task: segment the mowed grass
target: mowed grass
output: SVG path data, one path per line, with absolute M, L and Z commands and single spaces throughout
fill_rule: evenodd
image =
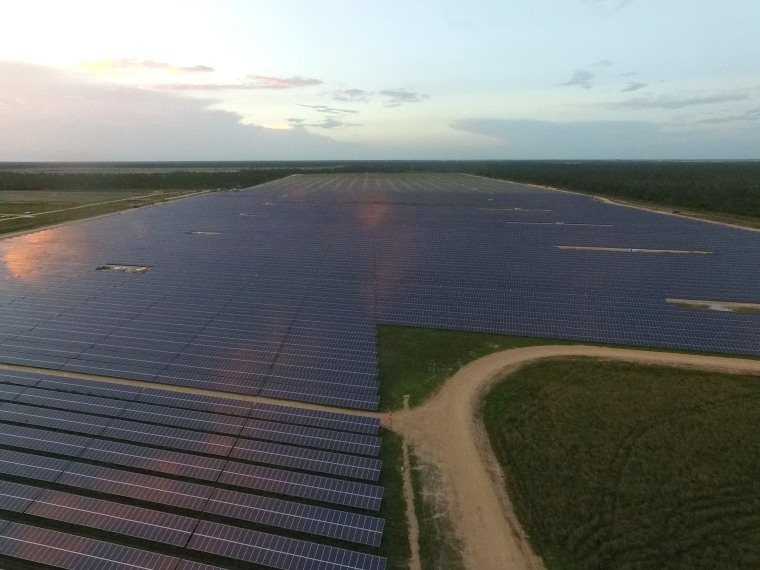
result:
M 532 542 L 550 570 L 591 569 L 760 569 L 760 378 L 576 358 L 548 360 L 525 366 L 495 386 L 482 403 L 481 413 L 493 447 L 505 473 L 508 493 Z
M 377 552 L 368 548 L 367 552 L 387 558 L 387 570 L 408 570 L 411 553 L 406 516 L 406 505 L 403 487 L 402 471 L 403 467 L 402 440 L 399 436 L 388 430 L 383 428 L 380 434 L 382 441 L 380 458 L 383 462 L 379 484 L 383 486 L 384 490 L 380 511 L 377 515 L 385 520 L 382 543 Z M 355 549 L 352 544 L 348 549 Z
M 378 371 L 380 410 L 397 410 L 403 408 L 405 395 L 409 395 L 409 407 L 418 406 L 431 396 L 462 366 L 483 356 L 506 349 L 537 345 L 558 344 L 580 344 L 575 342 L 484 333 L 432 329 L 390 325 L 377 325 Z
M 404 405 L 404 396 L 409 395 L 409 407 L 419 406 L 436 393 L 447 380 L 463 366 L 486 355 L 508 349 L 544 345 L 572 345 L 605 346 L 635 350 L 654 350 L 662 352 L 723 356 L 734 358 L 758 359 L 754 356 L 735 354 L 728 355 L 706 352 L 593 343 L 589 342 L 450 330 L 419 328 L 395 325 L 379 324 L 377 328 L 378 373 L 380 402 L 379 409 L 384 411 L 401 409 Z
M 104 191 L 100 192 L 86 191 L 0 191 L 0 234 L 34 229 L 64 222 L 87 218 L 154 204 L 158 204 L 197 191 L 158 191 L 142 190 L 140 191 Z

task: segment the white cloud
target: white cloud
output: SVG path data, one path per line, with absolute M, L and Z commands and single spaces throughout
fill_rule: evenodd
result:
M 72 73 L 26 64 L 0 62 L 0 125 L 0 161 L 46 160 L 50 161 L 147 160 L 231 160 L 332 158 L 352 155 L 362 149 L 357 145 L 337 142 L 325 137 L 309 133 L 303 129 L 277 130 L 239 123 L 240 117 L 230 112 L 208 109 L 208 102 L 170 94 L 93 81 Z

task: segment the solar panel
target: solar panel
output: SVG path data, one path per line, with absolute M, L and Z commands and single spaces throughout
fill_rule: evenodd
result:
M 202 433 L 170 427 L 149 425 L 138 422 L 123 420 L 115 420 L 102 432 L 100 436 L 143 443 L 148 445 L 165 447 L 215 455 L 227 456 L 235 443 L 235 438 L 218 434 Z
M 374 546 L 378 546 L 381 542 L 384 523 L 383 519 L 297 503 L 222 489 L 217 489 L 206 506 L 205 512 L 250 522 Z
M 77 457 L 84 449 L 91 439 L 80 436 L 27 427 L 17 426 L 0 423 L 0 441 L 7 446 L 72 456 Z
M 183 410 L 157 405 L 135 403 L 130 405 L 119 417 L 142 422 L 149 422 L 201 431 L 219 433 L 229 435 L 239 435 L 245 421 L 243 418 L 201 411 Z
M 338 430 L 377 435 L 379 428 L 379 419 L 371 417 L 346 414 L 296 407 L 292 407 L 273 404 L 256 403 L 252 405 L 250 417 L 266 420 Z
M 380 448 L 380 439 L 374 436 L 334 431 L 311 427 L 290 425 L 255 419 L 250 419 L 245 425 L 240 435 L 244 437 L 325 449 L 347 453 L 377 456 Z
M 4 384 L 8 384 L 24 386 L 35 386 L 39 381 L 41 375 L 13 370 L 0 369 L 0 381 Z
M 0 401 L 13 401 L 24 388 L 19 386 L 6 385 L 2 384 L 4 385 L 0 385 Z
M 201 563 L 184 560 L 179 562 L 180 563 L 176 570 L 225 570 L 219 567 Z
M 38 406 L 42 406 L 69 410 L 89 414 L 112 416 L 118 416 L 126 406 L 126 402 L 95 396 L 61 392 L 38 388 L 28 388 L 18 396 L 15 402 Z
M 0 417 L 3 421 L 19 423 L 70 431 L 92 435 L 99 435 L 111 420 L 73 412 L 48 409 L 12 403 L 0 404 Z
M 119 503 L 50 490 L 44 490 L 26 510 L 25 514 L 93 528 L 175 546 L 185 546 L 197 523 L 196 519 Z
M 43 490 L 41 488 L 4 481 L 0 481 L 0 509 L 20 513 L 25 511 L 26 509 Z
M 311 567 L 326 570 L 385 570 L 386 560 L 380 557 L 312 543 L 229 526 L 211 522 L 201 521 L 187 548 L 253 563 L 284 569 L 306 568 Z
M 71 462 L 64 460 L 14 451 L 2 450 L 0 453 L 0 473 L 42 481 L 54 481 L 66 467 Z
M 260 396 L 279 399 L 299 401 L 324 405 L 365 410 L 376 410 L 380 399 L 374 394 L 353 393 L 335 390 L 314 389 L 298 385 L 271 382 L 262 387 L 259 393 Z
M 73 570 L 157 570 L 174 570 L 178 562 L 176 558 L 147 551 L 51 530 L 38 528 L 10 521 L 0 533 L 0 555 L 31 562 Z
M 380 473 L 381 461 L 376 459 L 335 453 L 253 440 L 246 440 L 240 439 L 230 454 L 230 457 L 260 463 L 266 463 L 274 465 L 347 477 L 377 481 Z
M 91 490 L 113 495 L 128 497 L 148 502 L 198 511 L 202 510 L 214 490 L 213 487 L 144 474 L 73 462 L 56 480 L 57 484 L 78 488 Z
M 140 388 L 123 384 L 118 384 L 64 377 L 53 377 L 49 376 L 40 380 L 36 387 L 51 390 L 56 390 L 122 400 L 133 400 L 142 392 Z
M 200 395 L 171 392 L 164 390 L 151 390 L 147 389 L 139 396 L 138 401 L 153 404 L 224 414 L 234 415 L 247 417 L 252 404 L 246 402 L 224 398 L 205 396 Z
M 93 441 L 81 455 L 82 459 L 86 459 L 111 464 L 122 465 L 145 470 L 205 480 L 216 481 L 225 464 L 225 460 L 195 455 L 110 441 Z
M 322 502 L 348 506 L 371 510 L 379 510 L 384 488 L 374 485 L 309 474 L 229 461 L 217 482 L 245 488 L 304 498 Z

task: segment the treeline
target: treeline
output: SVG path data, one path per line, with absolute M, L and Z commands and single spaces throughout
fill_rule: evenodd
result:
M 760 218 L 760 161 L 713 161 L 691 162 L 669 161 L 383 161 L 289 162 L 204 163 L 173 163 L 93 164 L 91 170 L 82 170 L 82 165 L 45 165 L 47 170 L 0 169 L 0 190 L 161 190 L 248 187 L 295 173 L 414 172 L 461 172 L 501 179 L 532 183 L 615 198 L 646 202 L 680 209 L 697 210 Z
M 0 190 L 28 190 L 72 191 L 95 190 L 99 191 L 120 190 L 163 190 L 228 188 L 253 186 L 297 172 L 297 170 L 279 169 L 266 170 L 258 169 L 243 169 L 238 171 L 178 171 L 141 173 L 123 172 L 26 172 L 10 171 L 0 172 Z
M 495 178 L 527 182 L 581 192 L 687 209 L 707 211 L 760 218 L 760 162 L 546 162 L 484 163 L 469 166 L 467 172 Z
M 675 209 L 694 210 L 760 218 L 760 161 L 703 161 L 697 162 L 675 161 L 455 161 L 419 162 L 389 161 L 385 162 L 351 163 L 342 167 L 340 171 L 409 172 L 463 172 L 493 178 L 550 186 L 573 191 L 671 207 Z

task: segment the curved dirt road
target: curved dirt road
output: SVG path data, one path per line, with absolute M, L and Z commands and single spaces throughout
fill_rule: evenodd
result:
M 527 362 L 552 357 L 579 356 L 715 370 L 724 372 L 760 374 L 760 361 L 752 360 L 586 346 L 540 346 L 507 350 L 484 357 L 465 366 L 452 377 L 433 398 L 418 408 L 396 412 L 391 429 L 403 436 L 421 458 L 436 465 L 441 472 L 451 500 L 452 521 L 463 548 L 463 556 L 468 569 L 486 570 L 541 569 L 544 564 L 532 550 L 515 516 L 503 486 L 501 471 L 491 450 L 483 427 L 476 417 L 478 403 L 485 390 L 494 382 Z

